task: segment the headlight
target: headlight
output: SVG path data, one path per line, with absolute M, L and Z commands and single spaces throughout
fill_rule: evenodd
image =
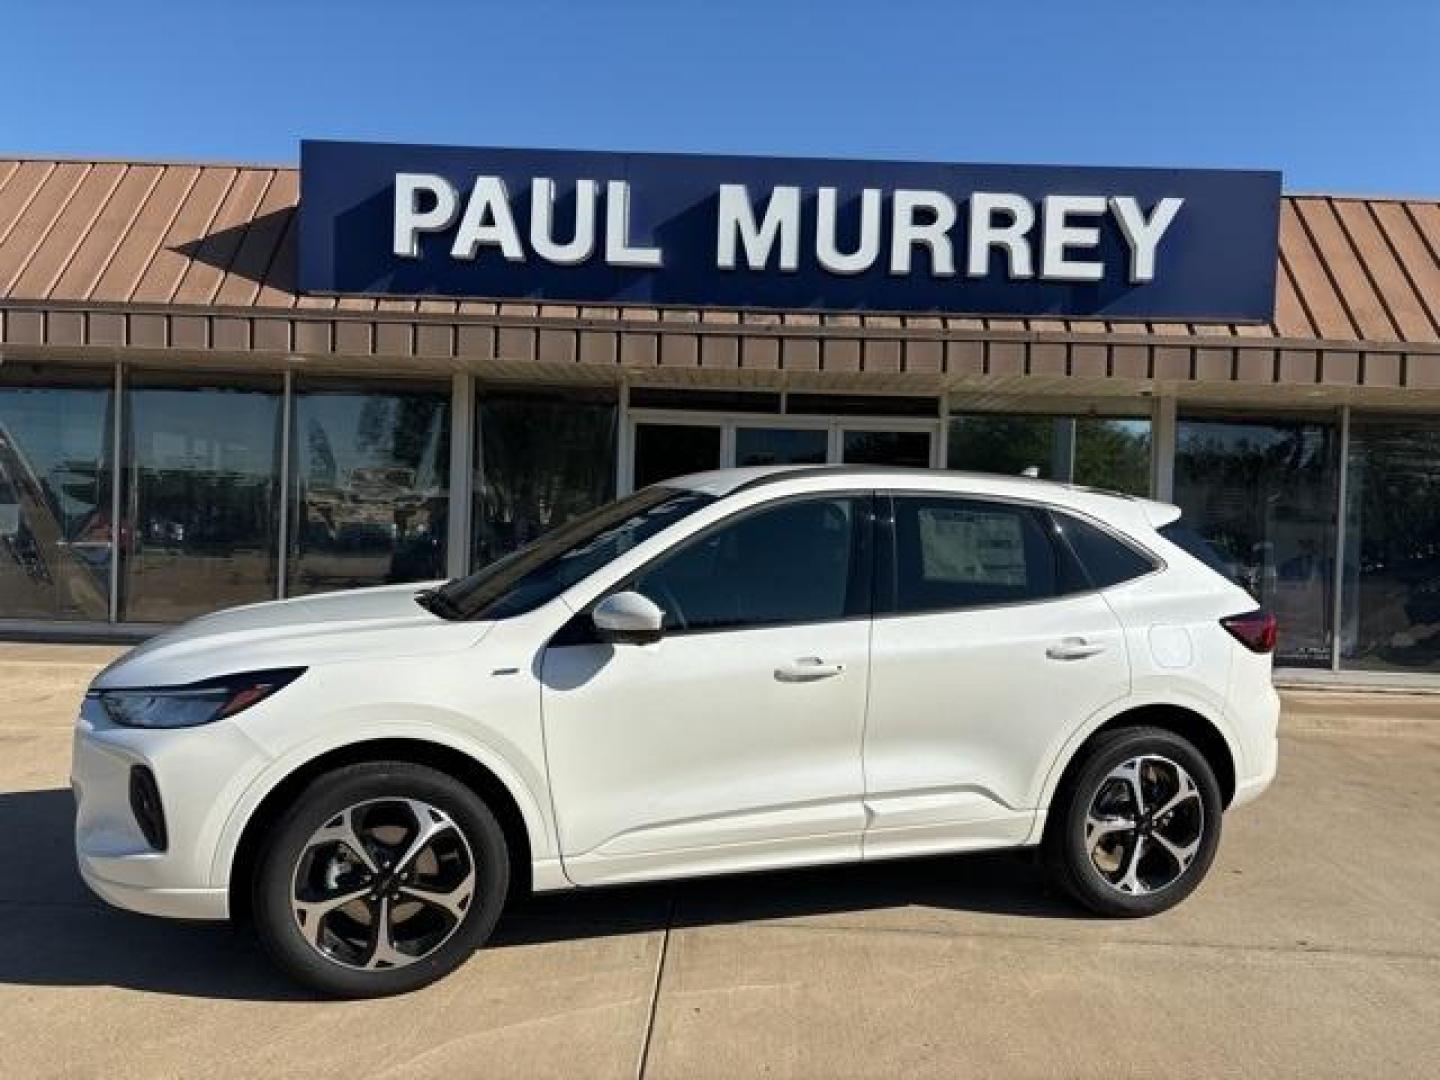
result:
M 235 715 L 265 699 L 300 676 L 303 667 L 232 675 L 179 687 L 94 691 L 110 719 L 117 724 L 134 728 L 168 729 L 198 726 Z

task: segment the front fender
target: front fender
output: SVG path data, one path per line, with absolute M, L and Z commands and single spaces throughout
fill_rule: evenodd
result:
M 459 732 L 451 725 L 411 718 L 406 720 L 367 720 L 348 726 L 344 732 L 333 732 L 304 742 L 275 758 L 250 783 L 233 806 L 222 830 L 212 857 L 209 880 L 214 887 L 228 887 L 231 871 L 243 832 L 262 802 L 282 783 L 299 770 L 327 754 L 372 741 L 399 739 L 428 743 L 466 755 L 494 775 L 514 799 L 522 817 L 534 860 L 554 860 L 558 850 L 554 825 L 547 811 L 550 802 L 533 781 L 526 778 L 524 769 L 491 744 Z

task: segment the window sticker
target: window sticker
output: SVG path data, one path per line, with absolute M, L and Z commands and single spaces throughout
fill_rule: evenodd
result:
M 1007 512 L 986 512 L 952 508 L 928 507 L 919 510 L 918 519 L 923 578 L 928 581 L 982 584 L 1023 587 L 1027 581 L 1022 523 L 1018 515 Z

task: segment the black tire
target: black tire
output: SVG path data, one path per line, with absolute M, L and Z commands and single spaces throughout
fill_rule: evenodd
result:
M 503 832 L 494 814 L 472 789 L 445 773 L 417 764 L 391 761 L 354 764 L 323 775 L 310 782 L 287 811 L 259 854 L 252 882 L 252 907 L 256 932 L 269 955 L 291 978 L 324 995 L 345 998 L 377 997 L 409 992 L 435 981 L 454 970 L 488 939 L 500 915 L 510 883 L 509 853 Z M 475 880 L 461 918 L 438 911 L 425 914 L 439 943 L 403 965 L 366 970 L 333 957 L 305 939 L 293 904 L 294 891 L 303 872 L 315 873 L 312 839 L 319 830 L 347 820 L 349 808 L 381 806 L 381 812 L 398 813 L 404 799 L 418 800 L 448 816 L 453 827 L 439 843 L 451 845 L 444 857 L 463 869 L 467 859 Z M 357 911 L 373 921 L 377 908 L 368 895 L 340 912 Z M 348 846 L 342 860 L 359 881 L 373 881 L 359 861 L 348 858 Z M 380 866 L 382 849 L 371 850 L 374 833 L 367 833 L 367 853 Z M 392 902 L 397 911 L 421 909 L 402 896 Z M 460 833 L 469 850 L 459 844 L 454 832 Z M 311 870 L 301 871 L 302 858 Z
M 1219 844 L 1223 808 L 1220 787 L 1206 758 L 1187 740 L 1169 731 L 1150 727 L 1133 727 L 1107 732 L 1096 738 L 1062 783 L 1051 806 L 1044 843 L 1044 863 L 1053 882 L 1094 913 L 1116 917 L 1150 916 L 1175 906 L 1196 889 L 1210 867 Z M 1152 759 L 1144 768 L 1147 779 L 1154 779 L 1160 793 L 1147 810 L 1153 812 L 1173 794 L 1162 787 L 1165 778 L 1174 778 L 1177 792 L 1184 781 L 1156 758 L 1185 770 L 1198 796 L 1179 805 L 1164 827 L 1152 820 L 1143 834 L 1120 826 L 1129 817 L 1143 822 L 1147 814 L 1136 814 L 1122 802 L 1133 788 L 1110 777 L 1112 772 L 1137 759 Z M 1103 819 L 1116 831 L 1102 834 L 1096 844 L 1087 843 L 1087 818 L 1098 797 L 1113 809 Z M 1148 875 L 1128 875 L 1132 853 L 1141 852 L 1135 868 L 1145 867 Z M 1176 847 L 1188 850 L 1193 845 L 1188 863 L 1168 853 Z M 1097 860 L 1119 864 L 1108 872 L 1097 865 Z M 1154 891 L 1122 891 L 1137 885 Z M 1158 834 L 1171 843 L 1162 845 L 1154 838 Z

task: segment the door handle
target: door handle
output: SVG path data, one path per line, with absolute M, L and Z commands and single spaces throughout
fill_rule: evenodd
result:
M 1067 637 L 1049 646 L 1046 650 L 1046 656 L 1051 659 L 1065 661 L 1083 659 L 1097 655 L 1105 651 L 1106 645 L 1087 642 L 1083 637 Z
M 843 673 L 844 665 L 840 663 L 827 663 L 818 657 L 811 656 L 797 659 L 777 667 L 774 671 L 774 676 L 779 682 L 800 683 L 817 681 L 837 676 Z

